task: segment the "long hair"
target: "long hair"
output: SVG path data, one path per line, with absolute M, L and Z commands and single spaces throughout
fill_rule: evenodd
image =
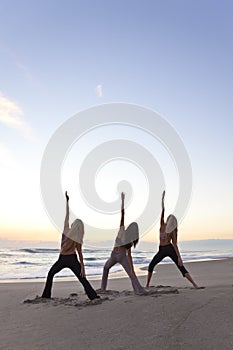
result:
M 81 244 L 83 243 L 84 229 L 84 225 L 81 219 L 76 219 L 72 224 L 70 229 L 66 234 L 67 237 L 76 242 Z
M 170 237 L 174 237 L 174 239 L 177 235 L 178 229 L 178 224 L 177 220 L 175 216 L 171 214 L 167 217 L 166 226 L 166 232 Z
M 134 247 L 135 248 L 139 241 L 139 231 L 138 224 L 136 222 L 132 222 L 127 228 L 126 231 L 126 235 L 125 237 L 127 241 L 127 244 L 132 244 Z

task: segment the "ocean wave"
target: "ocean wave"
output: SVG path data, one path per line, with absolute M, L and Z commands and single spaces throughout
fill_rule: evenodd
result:
M 7 276 L 3 277 L 0 276 L 0 280 L 2 281 L 15 280 L 21 281 L 19 280 L 28 280 L 41 279 L 45 280 L 47 275 L 47 273 L 43 274 L 45 275 L 33 275 L 33 274 L 30 276 L 22 276 L 20 277 L 16 275 L 15 276 L 13 275 L 6 277 Z M 75 275 L 71 272 L 71 273 L 68 272 L 62 275 L 56 275 L 55 274 L 54 279 L 64 279 L 74 277 L 75 279 Z M 87 268 L 86 273 L 86 275 L 89 276 L 97 276 L 102 275 L 102 270 L 97 270 L 99 269 L 87 271 L 89 270 Z M 122 268 L 118 268 L 111 271 L 110 274 L 113 273 L 118 272 L 122 270 Z
M 89 257 L 85 258 L 84 256 L 84 260 L 87 261 L 99 261 L 100 260 L 105 261 L 105 258 L 101 257 L 97 258 L 99 257 Z
M 0 253 L 0 258 L 4 258 L 13 256 L 13 254 L 4 253 Z
M 193 257 L 191 256 L 192 257 L 183 258 L 182 260 L 186 262 L 199 261 L 208 261 L 222 259 L 226 259 L 233 256 L 231 255 L 233 254 L 228 253 L 230 254 L 213 255 L 206 255 Z
M 35 254 L 33 253 L 58 253 L 61 251 L 58 249 L 53 249 L 33 248 L 34 249 L 27 248 L 23 248 L 25 249 L 20 249 L 17 251 L 29 253 Z
M 89 263 L 85 263 L 85 259 L 84 262 L 85 267 L 92 268 L 103 268 L 105 263 L 106 262 L 100 263 L 95 263 L 93 264 Z
M 104 254 L 108 253 L 107 254 L 111 252 L 112 251 L 112 247 L 111 249 L 92 249 L 84 248 L 82 249 L 83 253 L 94 254 L 98 253 L 99 254 Z
M 49 245 L 41 246 L 36 244 L 33 247 L 29 241 L 22 246 L 7 248 L 1 247 L 0 254 L 0 263 L 1 267 L 0 280 L 4 280 L 13 279 L 17 280 L 38 279 L 45 279 L 49 270 L 52 265 L 58 258 L 60 251 L 55 244 L 53 246 Z M 217 250 L 216 245 L 212 246 L 208 244 L 208 248 L 204 249 L 203 242 L 200 242 L 198 246 L 192 243 L 188 246 L 181 248 L 181 255 L 185 265 L 187 262 L 219 260 L 233 256 L 233 253 L 231 247 L 233 247 L 233 240 L 222 248 L 222 243 Z M 94 275 L 102 275 L 104 265 L 111 253 L 112 248 L 100 249 L 92 249 L 84 248 L 83 251 L 84 261 L 87 276 Z M 151 247 L 148 247 L 148 250 L 142 249 L 136 249 L 132 251 L 133 261 L 136 267 L 144 265 L 146 268 L 158 250 L 151 251 Z M 62 278 L 74 276 L 72 272 L 68 270 L 64 270 L 57 276 L 54 278 Z M 112 273 L 122 270 L 121 266 L 118 264 L 109 271 Z M 167 258 L 160 263 L 165 264 L 172 263 L 171 259 Z M 53 249 L 45 247 L 53 247 Z
M 14 265 L 40 265 L 42 264 L 36 263 L 35 263 L 24 261 L 18 261 L 20 262 L 15 262 L 11 264 Z

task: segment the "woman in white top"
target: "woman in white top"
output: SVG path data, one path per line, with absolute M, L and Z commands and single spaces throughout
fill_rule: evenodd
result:
M 125 229 L 124 222 L 124 203 L 125 195 L 122 191 L 121 196 L 122 203 L 121 206 L 121 217 L 120 228 L 117 236 L 115 242 L 115 244 L 110 257 L 105 264 L 103 271 L 101 290 L 103 293 L 106 289 L 109 271 L 111 267 L 115 265 L 116 263 L 120 263 L 123 267 L 130 278 L 135 294 L 139 295 L 146 294 L 145 290 L 140 284 L 136 276 L 134 269 L 132 257 L 131 252 L 131 248 L 136 246 L 139 240 L 139 236 L 138 225 L 134 222 L 129 225 L 127 229 Z
M 154 268 L 154 267 L 166 257 L 170 257 L 176 265 L 184 277 L 188 279 L 193 285 L 197 289 L 202 288 L 197 285 L 193 280 L 191 276 L 184 266 L 179 250 L 177 243 L 177 234 L 178 228 L 177 230 L 178 225 L 176 217 L 173 215 L 169 215 L 166 222 L 164 222 L 164 218 L 165 208 L 164 203 L 165 191 L 163 191 L 162 198 L 162 209 L 160 225 L 160 244 L 158 253 L 154 257 L 149 265 L 148 270 L 148 275 L 146 287 L 148 289 L 150 282 Z

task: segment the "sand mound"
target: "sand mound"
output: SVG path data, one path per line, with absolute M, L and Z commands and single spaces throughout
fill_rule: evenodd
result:
M 71 293 L 68 298 L 54 298 L 48 299 L 37 296 L 33 299 L 28 299 L 24 300 L 23 304 L 42 304 L 56 306 L 64 305 L 65 306 L 71 306 L 81 308 L 87 307 L 89 306 L 102 304 L 105 301 L 111 301 L 117 298 L 124 297 L 131 297 L 132 301 L 136 296 L 133 291 L 124 290 L 120 292 L 115 290 L 107 290 L 104 292 L 100 290 L 96 290 L 98 294 L 101 294 L 101 298 L 92 300 L 92 301 L 88 300 L 84 300 L 80 299 L 77 293 Z M 158 296 L 164 294 L 175 294 L 179 293 L 177 288 L 172 287 L 168 286 L 159 286 L 155 287 L 153 286 L 146 290 L 146 294 L 141 295 L 146 297 L 149 296 Z
M 107 297 L 102 297 L 98 299 L 90 300 L 81 300 L 79 299 L 77 294 L 76 293 L 72 293 L 68 298 L 49 298 L 51 299 L 44 298 L 37 296 L 33 299 L 28 299 L 23 302 L 25 304 L 43 304 L 55 306 L 59 306 L 61 305 L 68 306 L 72 306 L 80 308 L 101 304 L 103 302 L 110 299 Z

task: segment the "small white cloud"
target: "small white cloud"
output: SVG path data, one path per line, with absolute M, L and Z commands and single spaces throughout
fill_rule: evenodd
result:
M 30 128 L 28 124 L 24 121 L 23 116 L 23 112 L 19 105 L 15 102 L 6 97 L 0 92 L 0 123 L 2 123 L 10 127 L 19 128 L 17 129 L 21 130 L 24 134 L 29 135 L 30 131 Z
M 98 84 L 95 89 L 96 93 L 98 97 L 102 97 L 103 95 L 103 88 L 102 84 Z

